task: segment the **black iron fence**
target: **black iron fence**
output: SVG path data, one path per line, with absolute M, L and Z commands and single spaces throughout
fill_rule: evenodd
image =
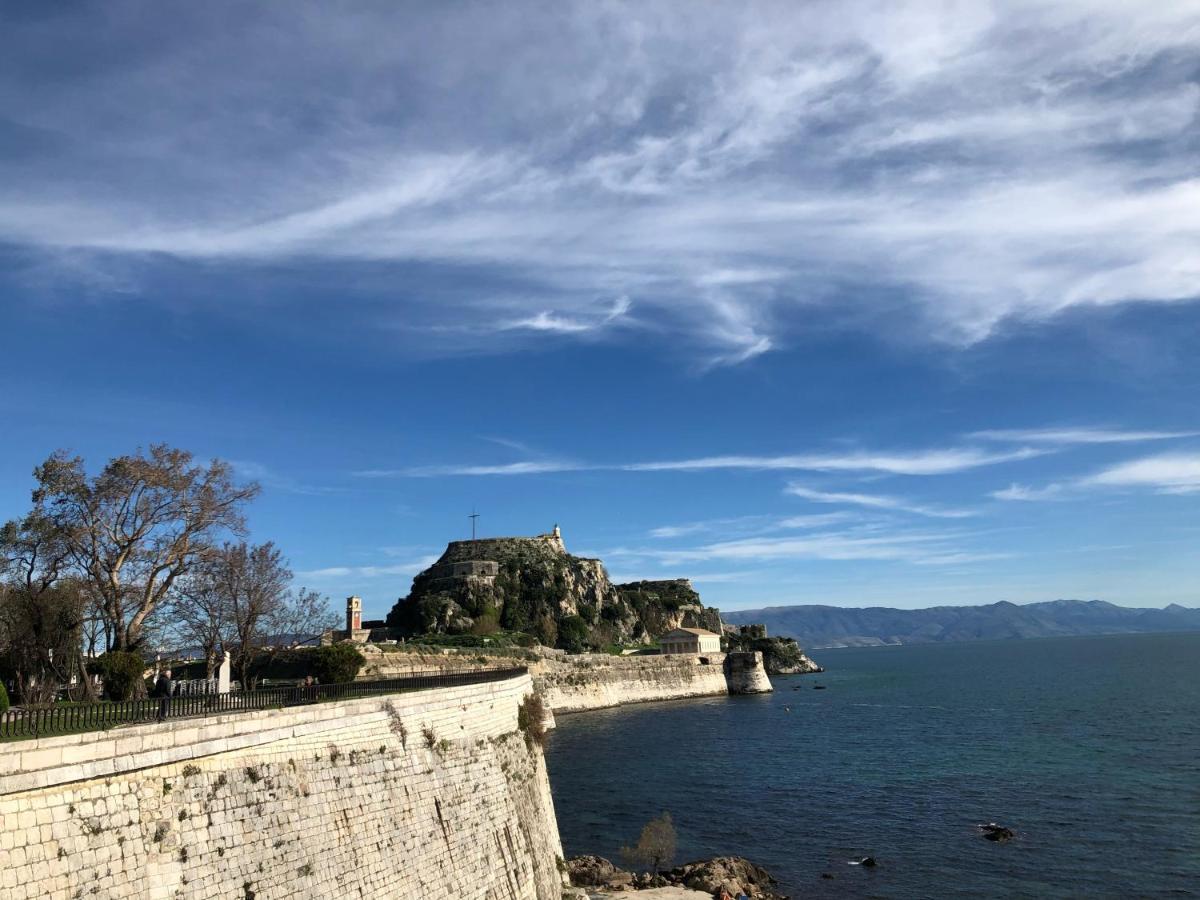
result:
M 211 694 L 116 702 L 66 703 L 42 707 L 14 708 L 0 716 L 0 740 L 26 738 L 107 729 L 115 726 L 265 709 L 272 709 L 377 695 L 502 681 L 528 673 L 527 666 L 459 672 L 427 672 L 396 678 L 322 685 L 298 686 L 222 694 Z

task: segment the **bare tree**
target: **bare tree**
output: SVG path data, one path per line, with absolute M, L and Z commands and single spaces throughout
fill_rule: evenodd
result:
M 112 630 L 94 593 L 90 588 L 87 592 L 82 629 L 82 637 L 83 651 L 85 658 L 93 658 L 111 649 L 112 643 Z
M 676 832 L 669 813 L 664 811 L 661 815 L 647 823 L 643 828 L 636 846 L 620 848 L 626 859 L 635 864 L 649 866 L 656 875 L 664 864 L 669 864 L 675 854 L 676 846 Z
M 206 466 L 192 464 L 192 454 L 160 444 L 152 446 L 149 453 L 115 458 L 94 479 L 87 476 L 81 458 L 70 458 L 60 450 L 35 470 L 34 515 L 51 522 L 58 537 L 70 552 L 71 560 L 90 583 L 112 633 L 112 650 L 133 651 L 142 644 L 148 618 L 167 600 L 175 584 L 206 554 L 224 531 L 239 534 L 245 529 L 241 508 L 259 492 L 257 484 L 235 485 L 229 464 L 214 459 Z
M 337 624 L 337 617 L 330 608 L 328 598 L 309 588 L 301 588 L 297 591 L 290 591 L 275 608 L 263 627 L 259 647 L 263 668 L 269 668 L 280 652 L 306 643 Z
M 272 543 L 253 545 L 228 543 L 208 554 L 189 576 L 176 584 L 175 597 L 169 608 L 175 638 L 204 648 L 210 677 L 214 670 L 218 649 L 228 649 L 232 653 L 234 673 L 245 687 L 253 687 L 263 663 L 269 663 L 277 653 L 336 624 L 326 598 L 311 589 L 290 590 L 292 574 L 282 554 Z
M 251 666 L 255 652 L 264 642 L 264 634 L 286 601 L 292 575 L 281 553 L 271 542 L 262 545 L 226 544 L 215 559 L 216 583 L 229 605 L 231 636 L 234 647 L 234 670 L 244 686 L 250 686 L 255 680 Z
M 207 555 L 189 575 L 179 581 L 170 604 L 166 607 L 169 634 L 174 642 L 181 646 L 200 648 L 204 654 L 206 678 L 214 678 L 220 655 L 231 637 L 234 618 L 231 598 L 226 589 L 225 556 L 222 550 Z
M 337 617 L 330 607 L 328 598 L 313 589 L 301 588 L 297 591 L 289 593 L 272 618 L 270 629 L 277 645 L 291 647 L 305 642 L 337 625 Z

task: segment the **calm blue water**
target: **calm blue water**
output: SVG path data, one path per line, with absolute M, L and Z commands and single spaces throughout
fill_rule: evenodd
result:
M 743 855 L 769 868 L 796 897 L 1063 897 L 1200 896 L 1200 634 L 1097 637 L 831 650 L 813 654 L 829 670 L 824 674 L 775 679 L 774 695 L 655 703 L 560 717 L 547 745 L 547 759 L 566 854 L 597 853 L 617 860 L 620 845 L 634 841 L 644 821 L 669 809 L 679 831 L 678 861 L 725 853 Z M 979 837 L 974 824 L 995 820 L 1018 830 L 1017 841 L 994 845 Z M 846 865 L 846 860 L 870 854 L 880 862 L 874 870 Z

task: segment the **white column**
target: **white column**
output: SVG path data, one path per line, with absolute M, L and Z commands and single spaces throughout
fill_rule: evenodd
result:
M 226 650 L 224 654 L 224 658 L 219 668 L 218 675 L 218 693 L 225 694 L 230 693 L 231 659 L 230 651 Z

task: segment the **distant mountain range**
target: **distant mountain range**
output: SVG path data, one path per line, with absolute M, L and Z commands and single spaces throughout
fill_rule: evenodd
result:
M 847 608 L 819 605 L 780 606 L 723 613 L 724 621 L 734 624 L 764 623 L 772 636 L 793 637 L 804 649 L 1017 638 L 1189 631 L 1200 631 L 1200 610 L 1173 604 L 1163 609 L 1122 607 L 1104 601 L 1059 600 L 1021 605 L 1005 602 L 979 606 L 947 606 L 910 610 L 879 607 Z

